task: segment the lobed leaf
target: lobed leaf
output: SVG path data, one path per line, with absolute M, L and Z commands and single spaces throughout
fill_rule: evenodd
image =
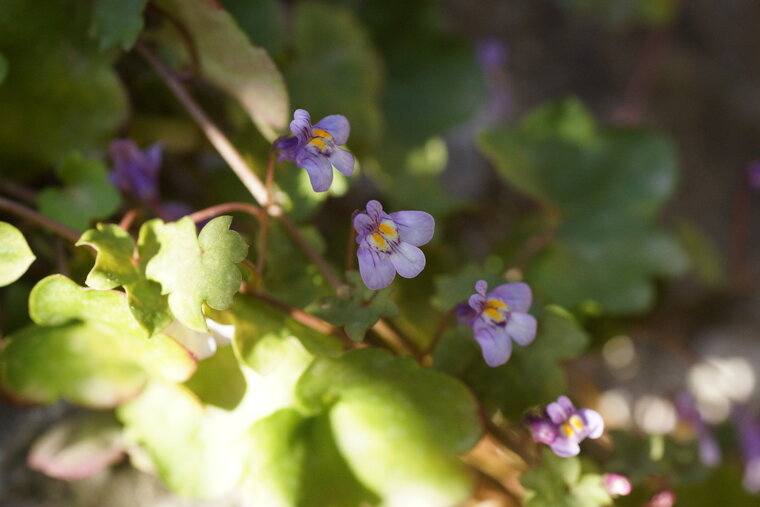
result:
M 94 3 L 92 24 L 89 32 L 98 39 L 100 49 L 104 50 L 119 47 L 124 50 L 129 50 L 135 43 L 143 27 L 143 12 L 148 0 L 99 0 Z

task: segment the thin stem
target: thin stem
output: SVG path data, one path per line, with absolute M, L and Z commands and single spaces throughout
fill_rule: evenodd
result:
M 146 46 L 139 42 L 134 47 L 142 57 L 160 76 L 175 96 L 200 127 L 210 142 L 225 160 L 260 205 L 268 200 L 265 187 L 230 141 L 190 95 L 186 89 L 169 68 L 164 65 Z M 273 204 L 270 208 L 277 207 Z
M 359 210 L 355 210 L 352 214 L 349 226 L 349 232 L 346 249 L 345 270 L 347 272 L 352 271 L 354 267 L 354 261 L 356 250 L 356 231 L 353 225 L 353 220 L 355 216 L 359 213 Z
M 270 295 L 247 286 L 242 292 L 264 302 L 273 307 L 287 314 L 296 321 L 309 327 L 320 333 L 333 335 L 341 339 L 348 348 L 356 348 L 362 345 L 353 341 L 344 333 L 342 329 L 331 324 L 317 317 L 307 313 L 280 300 Z
M 122 218 L 119 223 L 119 227 L 125 231 L 129 229 L 136 218 L 139 214 L 140 210 L 136 208 L 132 208 L 126 212 Z
M 25 202 L 30 205 L 35 205 L 37 200 L 37 194 L 36 190 L 10 180 L 0 180 L 0 190 L 17 199 Z
M 437 344 L 452 321 L 454 316 L 454 310 L 453 308 L 447 311 L 439 323 L 435 331 L 431 340 L 427 346 L 424 351 L 424 356 L 428 357 L 434 350 Z
M 272 216 L 280 223 L 291 238 L 299 248 L 311 261 L 323 275 L 332 288 L 337 290 L 344 286 L 343 282 L 334 270 L 327 262 L 313 247 L 308 241 L 300 232 L 295 224 L 291 221 L 287 215 L 281 214 Z
M 201 222 L 223 214 L 236 211 L 246 213 L 254 217 L 260 223 L 263 221 L 266 214 L 263 209 L 253 204 L 241 202 L 231 202 L 217 205 L 206 208 L 187 215 L 195 223 Z
M 400 355 L 406 355 L 414 357 L 416 359 L 420 359 L 420 353 L 416 346 L 410 341 L 397 332 L 384 320 L 380 319 L 370 328 L 387 343 L 392 349 L 394 351 Z
M 48 229 L 75 244 L 79 240 L 81 233 L 45 216 L 34 210 L 23 205 L 2 197 L 0 197 L 0 209 L 22 217 L 30 221 L 38 224 Z

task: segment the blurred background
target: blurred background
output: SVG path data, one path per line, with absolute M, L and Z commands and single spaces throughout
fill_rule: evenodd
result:
M 590 453 L 601 470 L 627 474 L 635 483 L 633 495 L 618 500 L 620 505 L 644 505 L 660 490 L 676 491 L 679 505 L 760 505 L 760 418 L 757 382 L 760 377 L 760 219 L 760 3 L 750 0 L 485 0 L 309 2 L 265 0 L 220 0 L 252 42 L 266 48 L 285 77 L 292 108 L 305 107 L 315 120 L 332 113 L 346 114 L 353 126 L 349 146 L 359 162 L 359 176 L 349 181 L 339 176 L 329 195 L 313 194 L 304 173 L 291 165 L 278 169 L 277 182 L 288 195 L 287 211 L 299 222 L 312 224 L 329 258 L 342 264 L 351 212 L 381 195 L 387 209 L 423 209 L 436 216 L 439 234 L 429 256 L 430 279 L 400 282 L 398 327 L 423 344 L 455 298 L 446 291 L 498 273 L 534 284 L 538 301 L 560 304 L 576 314 L 589 336 L 550 357 L 566 371 L 568 391 L 603 414 L 610 435 Z M 251 201 L 249 196 L 158 77 L 135 52 L 104 46 L 93 21 L 100 0 L 55 0 L 43 9 L 18 0 L 0 6 L 0 194 L 34 205 L 41 190 L 62 183 L 54 169 L 71 149 L 109 162 L 107 144 L 117 137 L 131 137 L 141 146 L 161 141 L 165 153 L 159 183 L 163 205 L 184 212 L 227 201 Z M 25 459 L 32 443 L 56 421 L 79 410 L 63 402 L 44 407 L 19 405 L 0 398 L 0 506 L 238 506 L 238 499 L 180 500 L 151 476 L 123 463 L 80 481 L 64 482 L 28 469 Z M 142 42 L 160 45 L 160 56 L 188 74 L 187 85 L 261 174 L 268 147 L 240 106 L 197 73 L 183 34 L 152 1 L 146 9 Z M 0 333 L 6 336 L 27 323 L 26 299 L 35 280 L 57 268 L 81 281 L 89 268 L 87 256 L 43 234 L 24 231 L 42 262 L 15 285 L 0 289 Z M 272 291 L 297 306 L 308 305 L 323 287 L 312 288 L 313 273 L 293 271 L 275 274 Z M 453 341 L 461 329 L 445 334 L 434 355 L 434 366 L 468 381 Z M 153 214 L 155 210 L 127 194 L 122 204 L 92 203 L 103 214 L 84 217 L 85 223 L 139 207 Z M 493 382 L 549 381 L 526 361 L 520 378 L 498 377 Z M 504 505 L 483 486 L 470 505 Z M 274 237 L 273 256 L 289 253 Z M 626 166 L 624 177 L 612 175 L 615 164 Z M 527 387 L 508 402 L 533 395 Z M 0 219 L 18 224 L 18 219 L 0 212 Z

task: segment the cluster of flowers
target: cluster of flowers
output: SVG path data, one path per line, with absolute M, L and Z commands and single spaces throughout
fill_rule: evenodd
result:
M 353 226 L 356 232 L 357 254 L 361 278 L 369 289 L 378 290 L 390 286 L 397 273 L 404 278 L 415 278 L 425 268 L 426 258 L 420 247 L 428 243 L 434 235 L 435 220 L 428 212 L 411 210 L 386 213 L 378 201 L 370 200 L 363 211 L 354 215 Z M 486 281 L 480 280 L 475 285 L 475 292 L 466 304 L 461 304 L 455 309 L 459 321 L 471 327 L 475 339 L 480 346 L 486 363 L 493 368 L 505 364 L 511 356 L 513 341 L 522 346 L 528 345 L 535 339 L 537 327 L 536 319 L 528 313 L 532 302 L 532 291 L 526 283 L 507 283 L 494 288 L 489 293 Z M 323 192 L 329 189 L 333 179 L 333 167 L 346 176 L 354 172 L 354 157 L 342 147 L 347 142 L 351 126 L 343 115 L 329 115 L 313 125 L 308 111 L 297 109 L 290 127 L 293 136 L 283 136 L 274 142 L 280 161 L 289 160 L 307 171 L 314 191 Z M 598 413 L 587 409 L 576 410 L 567 397 L 561 397 L 558 401 L 547 406 L 542 415 L 531 415 L 527 423 L 536 441 L 547 444 L 560 456 L 571 456 L 580 453 L 578 443 L 586 437 L 597 438 L 603 432 L 603 422 Z M 110 146 L 115 167 L 111 174 L 112 181 L 124 192 L 154 207 L 159 201 L 158 178 L 161 156 L 160 147 L 154 145 L 142 151 L 130 140 L 117 140 Z

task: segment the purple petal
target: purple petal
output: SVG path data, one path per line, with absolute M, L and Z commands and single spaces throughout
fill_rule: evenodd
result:
M 561 457 L 570 457 L 578 455 L 580 452 L 580 448 L 578 443 L 573 440 L 568 439 L 564 438 L 559 438 L 553 442 L 550 447 L 555 454 Z
M 315 192 L 323 192 L 329 190 L 333 177 L 333 172 L 331 164 L 327 158 L 316 155 L 308 155 L 303 157 L 299 157 L 298 165 L 306 170 L 309 176 L 312 187 Z
M 535 318 L 531 314 L 516 312 L 512 312 L 509 317 L 506 327 L 507 334 L 516 342 L 520 345 L 525 346 L 529 344 L 535 339 L 537 326 Z
M 302 109 L 297 109 L 294 113 L 294 119 L 290 124 L 291 131 L 298 139 L 300 143 L 306 143 L 312 136 L 312 128 L 310 114 L 306 111 Z
M 458 322 L 465 324 L 471 327 L 473 326 L 474 320 L 477 316 L 476 311 L 469 306 L 463 303 L 460 303 L 455 306 L 454 311 Z
M 359 237 L 363 234 L 371 233 L 374 227 L 374 223 L 370 217 L 365 213 L 357 213 L 353 219 L 353 224 L 354 228 L 358 235 L 357 242 L 359 242 L 361 238 Z
M 379 223 L 385 214 L 382 206 L 377 200 L 370 200 L 366 206 L 367 214 L 372 218 L 375 223 Z
M 399 275 L 405 278 L 412 278 L 417 276 L 425 267 L 426 260 L 423 252 L 417 247 L 402 241 L 390 255 L 390 259 Z
M 330 157 L 331 164 L 341 173 L 346 176 L 351 176 L 354 170 L 354 158 L 352 154 L 347 151 L 337 147 Z
M 471 308 L 475 311 L 478 312 L 482 311 L 486 301 L 485 296 L 479 294 L 474 294 L 469 298 L 468 303 Z
M 433 237 L 435 225 L 433 217 L 428 213 L 421 211 L 400 211 L 389 214 L 397 226 L 400 240 L 416 246 L 421 246 L 429 242 Z
M 552 422 L 557 425 L 563 424 L 565 420 L 569 418 L 572 412 L 567 412 L 560 403 L 556 402 L 552 402 L 547 406 L 546 411 Z
M 503 300 L 509 307 L 511 311 L 524 313 L 528 311 L 532 302 L 532 292 L 529 286 L 524 283 L 511 283 L 501 285 L 493 289 L 490 294 Z
M 543 417 L 539 417 L 534 415 L 529 415 L 526 419 L 526 423 L 533 439 L 536 442 L 547 444 L 551 444 L 556 440 L 558 435 L 557 428 L 551 421 Z
M 487 282 L 484 280 L 480 280 L 476 282 L 475 287 L 476 292 L 481 295 L 485 298 L 488 286 Z
M 700 435 L 699 440 L 699 454 L 701 463 L 708 467 L 714 467 L 721 463 L 722 453 L 719 445 L 713 436 L 711 432 L 705 432 Z
M 574 405 L 568 397 L 563 395 L 558 398 L 557 402 L 563 409 L 567 413 L 567 417 L 571 417 L 572 413 L 576 412 Z
M 160 143 L 156 143 L 149 146 L 144 150 L 144 155 L 148 164 L 149 169 L 154 177 L 157 176 L 159 170 L 162 163 L 163 145 Z
M 595 439 L 600 437 L 604 430 L 604 421 L 601 415 L 596 411 L 589 409 L 582 409 L 578 411 L 584 421 L 588 431 L 588 438 Z
M 485 323 L 481 320 L 476 320 L 474 327 L 474 336 L 480 345 L 482 350 L 485 361 L 489 366 L 494 367 L 499 366 L 507 362 L 511 355 L 512 348 L 511 343 L 503 328 Z
M 332 137 L 336 145 L 345 145 L 348 139 L 350 132 L 350 125 L 346 117 L 342 115 L 330 115 L 320 120 L 314 127 L 327 131 Z
M 296 137 L 282 137 L 275 140 L 274 146 L 279 152 L 278 161 L 281 162 L 285 160 L 289 160 L 295 162 L 297 157 L 300 140 Z
M 366 246 L 363 245 L 358 247 L 357 254 L 360 273 L 363 281 L 368 288 L 374 290 L 378 290 L 387 287 L 394 280 L 396 271 L 388 255 L 383 253 L 378 252 Z

